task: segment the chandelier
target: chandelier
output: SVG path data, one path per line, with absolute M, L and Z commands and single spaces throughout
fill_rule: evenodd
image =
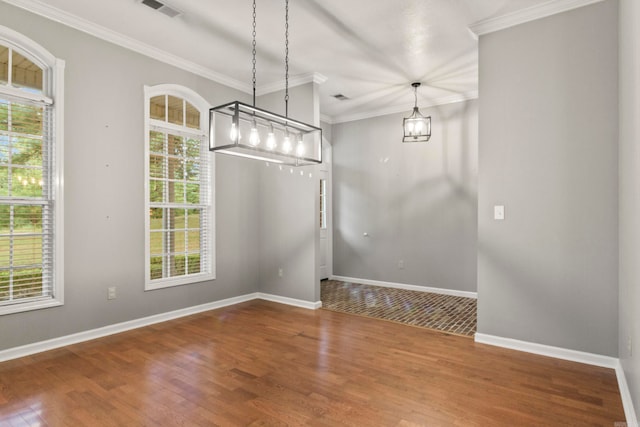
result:
M 404 133 L 403 142 L 428 142 L 431 136 L 431 116 L 426 117 L 421 114 L 417 105 L 417 89 L 422 83 L 416 82 L 411 85 L 414 89 L 414 94 L 415 102 L 412 114 L 408 117 L 403 119 L 403 123 Z
M 286 165 L 299 166 L 318 164 L 322 162 L 322 132 L 320 128 L 292 119 L 288 117 L 289 86 L 289 0 L 285 0 L 285 116 L 256 107 L 256 0 L 253 0 L 252 65 L 253 104 L 250 105 L 239 101 L 235 101 L 210 109 L 209 151 Z

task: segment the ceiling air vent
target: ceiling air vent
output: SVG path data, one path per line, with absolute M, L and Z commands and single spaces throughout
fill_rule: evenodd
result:
M 166 15 L 173 18 L 183 13 L 165 3 L 155 0 L 141 0 L 140 2 L 145 5 Z
M 341 101 L 344 101 L 349 99 L 351 99 L 346 96 L 342 94 L 338 94 L 334 95 L 331 95 L 335 98 Z

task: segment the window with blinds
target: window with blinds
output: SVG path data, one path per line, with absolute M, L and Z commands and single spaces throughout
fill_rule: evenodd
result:
M 195 107 L 193 103 L 183 97 L 166 94 L 148 96 L 146 167 L 147 175 L 146 195 L 147 201 L 146 212 L 147 256 L 146 289 L 153 289 L 213 279 L 212 213 L 210 162 L 210 157 L 203 119 L 206 112 Z
M 41 66 L 11 45 L 3 45 L 0 36 L 0 314 L 3 314 L 61 304 L 62 289 L 56 275 L 56 180 L 54 117 L 56 105 L 48 95 L 53 91 L 45 86 L 45 79 L 52 71 Z

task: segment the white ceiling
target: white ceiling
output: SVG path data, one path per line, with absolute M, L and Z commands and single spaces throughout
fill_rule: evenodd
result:
M 414 102 L 410 82 L 420 81 L 419 105 L 431 105 L 466 97 L 474 97 L 477 92 L 477 39 L 468 27 L 477 22 L 506 15 L 549 2 L 545 0 L 290 0 L 290 76 L 300 76 L 318 73 L 327 79 L 320 87 L 321 112 L 325 120 L 338 121 L 409 109 Z M 38 4 L 58 16 L 89 24 L 100 33 L 106 30 L 168 53 L 210 72 L 228 84 L 249 92 L 251 85 L 251 0 L 167 0 L 163 2 L 183 12 L 179 17 L 170 18 L 134 0 L 4 0 L 21 6 Z M 257 0 L 257 87 L 262 91 L 282 86 L 284 79 L 284 0 Z M 351 99 L 342 102 L 333 98 L 334 94 L 342 94 Z

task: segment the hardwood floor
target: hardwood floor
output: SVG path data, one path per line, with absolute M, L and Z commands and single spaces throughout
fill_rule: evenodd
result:
M 0 364 L 0 425 L 103 426 L 177 425 L 198 426 L 274 425 L 353 426 L 471 426 L 612 425 L 625 419 L 614 371 L 474 343 L 470 339 L 399 324 L 322 310 L 310 311 L 263 301 L 252 301 Z

